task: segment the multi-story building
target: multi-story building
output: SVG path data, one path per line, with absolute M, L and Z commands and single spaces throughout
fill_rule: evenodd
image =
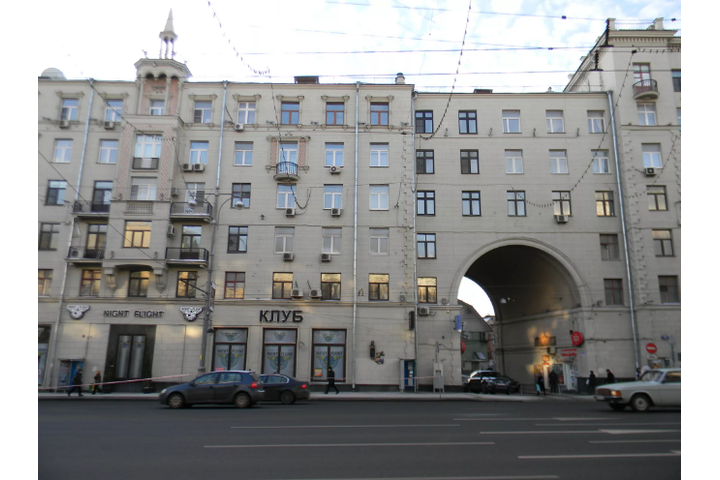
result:
M 654 341 L 658 351 L 649 360 L 680 362 L 679 275 L 679 200 L 680 40 L 657 19 L 651 29 L 619 30 L 613 22 L 562 93 L 498 94 L 479 89 L 470 94 L 418 93 L 399 73 L 394 84 L 321 84 L 318 77 L 296 77 L 295 84 L 191 82 L 189 68 L 173 59 L 174 35 L 171 20 L 161 34 L 166 54 L 137 61 L 137 81 L 68 80 L 51 68 L 39 78 L 39 305 L 39 386 L 65 384 L 75 368 L 103 371 L 106 382 L 148 378 L 171 383 L 203 370 L 235 368 L 282 372 L 322 384 L 329 364 L 340 381 L 354 388 L 413 388 L 414 384 L 429 385 L 440 370 L 447 385 L 460 387 L 463 363 L 460 334 L 465 306 L 456 299 L 464 275 L 484 287 L 496 309 L 494 365 L 526 384 L 537 370 L 559 368 L 567 388 L 578 388 L 578 380 L 608 368 L 623 378 L 648 361 L 645 345 Z M 117 389 L 138 389 L 139 382 L 116 385 Z

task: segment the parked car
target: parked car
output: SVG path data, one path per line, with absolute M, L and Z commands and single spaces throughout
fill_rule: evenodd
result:
M 463 388 L 465 392 L 469 391 L 469 384 L 471 380 L 477 377 L 481 377 L 486 374 L 491 374 L 498 373 L 491 370 L 476 370 L 467 375 L 462 375 L 463 384 Z
M 647 411 L 651 407 L 681 407 L 681 369 L 653 369 L 645 372 L 638 381 L 617 383 L 599 386 L 595 390 L 595 400 L 607 402 L 614 411 L 622 411 L 629 405 L 634 411 L 641 412 Z
M 310 393 L 307 382 L 302 382 L 290 376 L 281 374 L 264 374 L 259 376 L 263 383 L 265 391 L 264 401 L 279 401 L 284 404 L 291 404 L 298 400 L 306 400 L 310 398 Z
M 254 371 L 222 371 L 209 373 L 198 377 L 192 381 L 163 389 L 159 397 L 160 403 L 174 409 L 189 407 L 196 404 L 233 404 L 239 408 L 247 408 L 258 402 L 262 401 L 265 393 L 263 383 Z
M 520 390 L 520 384 L 509 377 L 497 372 L 487 371 L 471 377 L 468 382 L 468 391 L 476 393 L 490 393 L 494 394 L 499 392 L 503 392 L 509 394 Z

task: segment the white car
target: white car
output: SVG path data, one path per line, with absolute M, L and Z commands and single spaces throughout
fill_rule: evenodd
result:
M 616 411 L 621 411 L 629 405 L 635 412 L 645 412 L 652 406 L 657 407 L 681 407 L 681 369 L 670 369 L 655 369 L 646 371 L 638 381 L 603 385 L 596 388 L 595 393 L 596 400 L 608 402 L 611 408 Z

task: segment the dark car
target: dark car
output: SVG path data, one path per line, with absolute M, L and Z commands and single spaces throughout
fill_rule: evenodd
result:
M 509 394 L 520 390 L 520 384 L 507 376 L 496 372 L 484 371 L 471 377 L 468 382 L 468 391 L 476 393 L 495 393 L 502 392 Z
M 264 399 L 264 390 L 262 382 L 255 372 L 249 371 L 220 371 L 206 374 L 198 377 L 190 382 L 166 388 L 162 390 L 159 397 L 160 403 L 174 409 L 188 407 L 197 404 L 233 404 L 239 408 L 247 408 Z
M 302 382 L 290 376 L 281 374 L 264 374 L 259 376 L 264 385 L 265 393 L 264 401 L 279 401 L 284 404 L 291 404 L 298 400 L 306 400 L 310 398 L 310 393 L 307 382 Z
M 463 386 L 463 390 L 466 392 L 470 391 L 469 386 L 470 380 L 478 379 L 487 374 L 492 374 L 497 373 L 492 370 L 476 370 L 467 375 L 462 375 Z

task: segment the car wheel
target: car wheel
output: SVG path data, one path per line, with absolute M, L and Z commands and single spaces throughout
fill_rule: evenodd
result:
M 295 401 L 295 395 L 290 391 L 285 391 L 281 393 L 280 398 L 281 403 L 286 405 L 293 404 Z
M 610 408 L 615 411 L 619 411 L 617 412 L 623 411 L 626 407 L 628 405 L 622 404 L 610 404 Z
M 243 393 L 239 393 L 235 396 L 233 404 L 238 408 L 248 408 L 251 406 L 251 402 L 250 398 L 247 394 Z
M 644 412 L 648 410 L 650 406 L 650 400 L 645 394 L 639 394 L 634 396 L 631 400 L 630 405 L 633 410 L 637 412 Z
M 168 406 L 172 409 L 179 409 L 185 407 L 185 402 L 184 397 L 180 394 L 174 394 L 169 397 L 168 402 Z

